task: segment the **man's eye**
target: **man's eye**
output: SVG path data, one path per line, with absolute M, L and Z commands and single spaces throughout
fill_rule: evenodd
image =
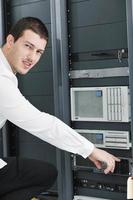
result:
M 40 51 L 36 52 L 41 56 L 43 53 Z
M 32 48 L 30 45 L 26 44 L 25 45 L 26 47 L 30 49 Z

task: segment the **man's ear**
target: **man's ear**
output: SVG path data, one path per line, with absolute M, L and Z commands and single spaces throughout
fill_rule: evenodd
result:
M 14 43 L 14 39 L 13 35 L 9 34 L 6 39 L 6 41 L 8 48 L 11 48 Z

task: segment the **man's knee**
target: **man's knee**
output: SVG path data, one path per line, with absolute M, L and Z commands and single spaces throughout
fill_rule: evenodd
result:
M 27 176 L 29 179 L 29 180 L 32 184 L 41 185 L 48 185 L 48 187 L 51 187 L 54 183 L 57 177 L 58 173 L 56 168 L 53 164 L 46 162 L 38 160 L 30 159 L 23 159 L 25 160 L 21 160 L 20 165 L 20 171 L 19 173 L 22 179 L 25 179 Z M 25 178 L 24 176 L 25 174 Z

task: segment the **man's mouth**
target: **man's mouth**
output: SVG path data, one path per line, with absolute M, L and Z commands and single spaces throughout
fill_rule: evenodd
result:
M 24 67 L 26 69 L 30 69 L 32 65 L 32 63 L 27 61 L 23 61 Z

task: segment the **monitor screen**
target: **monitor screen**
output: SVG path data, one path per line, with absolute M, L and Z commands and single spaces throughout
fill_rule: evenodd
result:
M 103 118 L 103 99 L 102 90 L 92 90 L 88 91 L 75 91 L 75 116 L 79 117 L 96 118 Z

